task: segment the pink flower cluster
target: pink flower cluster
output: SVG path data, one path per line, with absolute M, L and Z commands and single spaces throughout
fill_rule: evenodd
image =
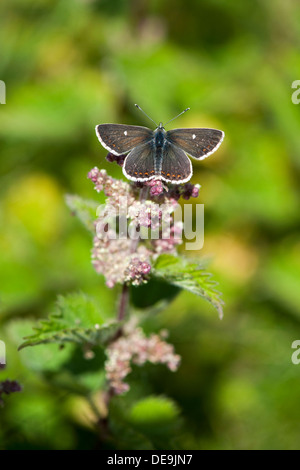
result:
M 97 234 L 94 238 L 92 252 L 92 263 L 96 272 L 105 276 L 107 287 L 111 288 L 118 283 L 130 282 L 134 285 L 138 285 L 146 281 L 151 268 L 150 261 L 150 253 L 143 245 L 137 246 L 135 253 L 131 253 L 131 248 L 132 242 L 130 238 L 115 238 L 115 232 L 108 227 L 106 231 L 104 226 L 102 231 L 98 229 Z
M 128 204 L 130 205 L 135 199 L 129 184 L 121 180 L 113 179 L 115 178 L 110 177 L 104 169 L 100 170 L 95 166 L 88 174 L 88 178 L 95 184 L 95 190 L 98 192 L 104 191 L 104 193 L 109 199 L 111 204 L 118 204 L 120 198 L 125 197 L 129 199 Z
M 178 205 L 177 198 L 172 196 L 171 191 L 166 190 L 160 181 L 151 180 L 147 185 L 138 184 L 142 191 L 152 191 L 152 196 L 159 196 L 160 204 L 153 200 L 138 198 L 138 188 L 136 184 L 131 184 L 110 177 L 105 170 L 100 170 L 95 167 L 89 172 L 88 176 L 95 185 L 95 190 L 99 192 L 103 191 L 106 196 L 106 203 L 98 212 L 98 218 L 95 222 L 96 232 L 94 239 L 92 253 L 92 263 L 97 273 L 105 275 L 107 287 L 112 287 L 117 283 L 129 283 L 137 285 L 147 282 L 151 269 L 152 261 L 161 253 L 175 253 L 177 247 L 182 241 L 182 221 L 174 221 L 174 212 Z M 116 218 L 120 227 L 121 215 L 126 218 L 125 236 L 120 236 L 117 227 Z M 113 217 L 115 224 L 109 223 Z
M 165 333 L 163 330 L 160 334 L 152 334 L 147 338 L 144 334 L 141 328 L 137 328 L 134 321 L 128 323 L 124 328 L 123 336 L 114 341 L 108 346 L 107 353 L 108 358 L 105 364 L 106 376 L 115 394 L 121 394 L 129 391 L 129 384 L 123 381 L 132 370 L 131 364 L 144 365 L 147 361 L 157 365 L 159 363 L 164 364 L 172 371 L 177 371 L 181 360 L 180 356 L 174 353 L 174 346 L 164 341 Z
M 146 183 L 146 185 L 150 187 L 150 196 L 157 196 L 161 195 L 164 191 L 164 187 L 162 181 L 153 179 Z
M 151 269 L 151 265 L 147 262 L 143 261 L 139 258 L 135 256 L 135 257 L 131 258 L 130 262 L 128 266 L 125 271 L 125 281 L 130 281 L 134 285 L 138 285 L 142 283 L 147 279 L 146 276 L 150 273 Z

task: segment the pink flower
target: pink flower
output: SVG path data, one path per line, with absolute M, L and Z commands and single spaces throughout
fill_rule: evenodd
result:
M 154 179 L 147 182 L 145 184 L 150 187 L 150 195 L 153 196 L 157 196 L 161 195 L 164 191 L 164 187 L 162 181 L 159 179 L 156 180 Z
M 153 260 L 158 254 L 167 253 L 175 253 L 177 247 L 182 241 L 181 233 L 182 229 L 181 222 L 174 221 L 174 212 L 178 205 L 176 198 L 165 188 L 160 180 L 152 180 L 146 184 L 152 190 L 152 195 L 160 195 L 160 203 L 149 200 L 139 199 L 136 185 L 112 178 L 106 172 L 95 167 L 89 172 L 88 176 L 94 184 L 97 192 L 103 191 L 106 196 L 106 204 L 99 207 L 97 220 L 95 221 L 96 233 L 94 240 L 92 252 L 92 263 L 97 273 L 104 275 L 106 279 L 106 285 L 111 288 L 117 283 L 121 284 L 128 283 L 138 285 L 147 282 Z M 191 184 L 188 188 L 189 193 L 194 192 L 194 188 Z
M 174 353 L 174 347 L 163 340 L 166 333 L 164 329 L 160 334 L 152 334 L 147 338 L 141 328 L 136 327 L 136 322 L 133 320 L 124 327 L 124 335 L 110 344 L 107 351 L 107 360 L 105 364 L 106 375 L 110 386 L 116 394 L 121 394 L 129 390 L 129 385 L 123 381 L 131 371 L 131 364 L 142 365 L 148 361 L 154 364 L 165 364 L 172 371 L 176 371 L 180 363 L 180 356 Z

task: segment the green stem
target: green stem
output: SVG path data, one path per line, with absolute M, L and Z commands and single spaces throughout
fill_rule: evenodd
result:
M 119 306 L 117 316 L 117 320 L 121 323 L 125 319 L 128 308 L 129 300 L 129 285 L 124 282 L 120 296 Z M 104 397 L 107 409 L 109 408 L 109 404 L 111 399 L 114 395 L 114 390 L 110 387 L 109 387 Z M 147 199 L 149 187 L 145 186 L 141 189 L 139 199 L 141 203 Z M 132 240 L 130 250 L 131 254 L 135 252 L 137 248 L 139 240 L 138 236 L 137 238 Z M 114 341 L 121 337 L 123 333 L 123 329 L 121 325 L 120 327 L 114 336 L 111 338 L 110 342 Z M 99 426 L 103 428 L 107 431 L 108 427 L 108 418 L 98 420 Z
M 126 315 L 129 299 L 129 287 L 127 284 L 123 284 L 122 289 L 119 306 L 119 309 L 117 319 L 119 322 L 123 321 Z

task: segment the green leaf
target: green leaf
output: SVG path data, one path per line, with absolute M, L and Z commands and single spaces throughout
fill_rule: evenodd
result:
M 96 214 L 97 208 L 99 204 L 93 200 L 87 200 L 80 197 L 76 195 L 66 195 L 65 198 L 67 206 L 71 209 L 72 213 L 77 216 L 86 228 L 93 233 L 95 232 L 95 227 L 94 223 L 96 219 Z
M 169 283 L 160 278 L 160 279 L 152 277 L 147 283 L 139 286 L 131 286 L 131 301 L 134 306 L 139 309 L 146 309 L 160 303 L 164 306 L 175 298 L 180 291 L 180 288 Z
M 109 411 L 110 429 L 112 435 L 112 439 L 114 442 L 117 449 L 123 449 L 148 450 L 152 450 L 155 448 L 150 438 L 144 434 L 127 420 L 124 416 L 123 410 L 120 410 L 120 406 L 117 406 L 115 398 L 110 403 Z
M 171 255 L 163 254 L 158 257 L 154 265 L 153 272 L 154 276 L 162 278 L 171 284 L 187 290 L 202 297 L 211 303 L 216 308 L 221 319 L 223 315 L 223 310 L 222 306 L 224 302 L 221 298 L 221 294 L 215 288 L 216 282 L 211 280 L 211 275 L 203 270 L 203 267 L 196 263 L 191 263 L 184 259 Z
M 167 433 L 171 431 L 178 420 L 179 414 L 179 410 L 176 404 L 169 398 L 161 396 L 150 396 L 136 402 L 129 411 L 128 420 L 135 428 L 143 432 L 147 435 L 154 435 Z
M 65 297 L 59 297 L 55 311 L 45 320 L 41 320 L 39 325 L 33 328 L 35 330 L 35 334 L 25 337 L 26 341 L 18 349 L 39 344 L 53 343 L 57 343 L 61 344 L 69 342 L 80 344 L 99 345 L 103 345 L 116 333 L 120 326 L 119 322 L 113 321 L 105 322 L 105 318 L 101 314 L 99 308 L 93 300 L 82 294 L 72 294 Z
M 34 349 L 29 348 L 22 353 L 22 360 L 26 366 L 35 371 L 40 371 L 45 370 L 55 372 L 62 368 L 63 364 L 69 360 L 74 350 L 75 345 L 70 343 L 65 345 L 65 347 L 61 348 L 56 344 L 50 344 L 39 347 L 38 355 Z M 28 319 L 19 319 L 11 321 L 7 326 L 6 330 L 15 344 L 20 344 L 21 339 L 30 333 L 32 326 L 32 321 Z

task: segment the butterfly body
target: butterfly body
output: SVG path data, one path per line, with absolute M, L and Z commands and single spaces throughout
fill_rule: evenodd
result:
M 154 132 L 154 141 L 156 148 L 161 148 L 164 146 L 166 138 L 165 140 L 166 130 L 162 127 L 162 123 L 160 123 L 160 125 Z
M 185 128 L 166 131 L 161 122 L 154 131 L 146 127 L 115 124 L 103 124 L 96 126 L 96 134 L 102 145 L 113 154 L 118 155 L 127 154 L 123 166 L 123 173 L 130 180 L 141 182 L 158 179 L 174 184 L 179 184 L 187 182 L 193 174 L 191 162 L 187 154 L 199 160 L 205 158 L 218 148 L 224 137 L 224 133 L 216 129 L 195 128 L 189 129 Z

